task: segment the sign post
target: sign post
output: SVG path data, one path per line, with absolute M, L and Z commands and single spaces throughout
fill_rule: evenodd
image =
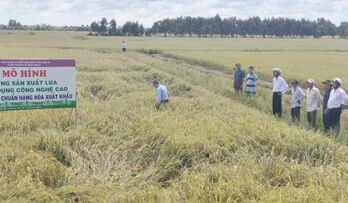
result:
M 41 109 L 66 108 L 76 108 L 77 95 L 76 88 L 76 65 L 75 60 L 30 60 L 8 59 L 0 59 L 0 111 L 26 110 Z M 83 121 L 81 106 L 80 104 L 81 118 Z

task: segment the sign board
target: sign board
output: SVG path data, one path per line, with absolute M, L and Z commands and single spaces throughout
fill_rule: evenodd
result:
M 76 69 L 75 60 L 22 60 L 0 59 L 0 111 L 21 110 L 56 108 L 76 108 Z

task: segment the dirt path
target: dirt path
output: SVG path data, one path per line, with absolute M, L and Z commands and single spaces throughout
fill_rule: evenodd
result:
M 200 72 L 205 73 L 210 73 L 215 74 L 215 75 L 229 78 L 233 80 L 234 78 L 233 71 L 225 71 L 219 70 L 215 68 L 212 66 L 205 66 L 194 64 L 188 62 L 183 59 L 174 58 L 169 56 L 159 55 L 161 54 L 151 55 L 159 60 L 166 61 L 177 64 L 181 66 L 184 66 L 188 68 L 192 68 Z M 272 83 L 267 81 L 261 80 L 259 78 L 258 82 L 258 86 L 272 90 Z

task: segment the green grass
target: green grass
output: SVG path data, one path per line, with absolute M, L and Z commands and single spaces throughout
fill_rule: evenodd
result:
M 348 200 L 347 180 L 348 174 L 348 149 L 341 141 L 337 142 L 322 135 L 307 130 L 305 125 L 289 125 L 287 111 L 284 120 L 278 120 L 269 115 L 270 90 L 259 86 L 256 101 L 234 95 L 230 75 L 220 71 L 178 61 L 136 52 L 138 48 L 164 50 L 164 54 L 170 51 L 182 49 L 195 49 L 199 50 L 220 48 L 231 43 L 238 43 L 243 48 L 246 39 L 206 39 L 126 38 L 130 49 L 126 54 L 120 51 L 120 42 L 125 38 L 111 37 L 85 37 L 89 40 L 81 40 L 78 36 L 82 33 L 35 32 L 34 36 L 24 32 L 14 32 L 10 35 L 0 31 L 0 58 L 75 58 L 77 62 L 77 89 L 81 97 L 86 122 L 84 130 L 73 122 L 67 123 L 69 109 L 2 112 L 0 126 L 0 202 L 68 202 L 72 201 L 91 202 L 229 202 L 237 201 L 286 202 L 344 202 Z M 158 111 L 154 107 L 156 92 L 150 83 L 155 79 L 168 86 L 173 96 L 170 104 Z M 291 44 L 289 40 L 280 41 L 266 45 L 263 49 L 281 49 L 285 43 Z M 332 43 L 324 39 L 313 46 L 325 47 Z M 317 41 L 303 40 L 301 44 L 304 48 Z M 249 43 L 261 43 L 254 39 Z

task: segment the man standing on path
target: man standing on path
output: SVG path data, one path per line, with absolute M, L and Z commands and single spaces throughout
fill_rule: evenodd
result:
M 152 83 L 157 90 L 157 100 L 156 107 L 158 111 L 159 109 L 162 103 L 163 104 L 168 103 L 169 101 L 170 94 L 167 88 L 163 85 L 159 84 L 159 82 L 155 80 L 155 81 L 152 82 Z
M 127 46 L 124 40 L 122 43 L 122 51 L 125 52 L 126 52 Z
M 293 87 L 292 88 L 292 94 L 291 107 L 291 111 L 292 121 L 295 122 L 300 122 L 301 102 L 301 101 L 305 99 L 306 98 L 306 94 L 304 92 L 301 87 L 298 87 L 299 82 L 296 80 L 295 79 L 292 83 Z
M 234 74 L 234 87 L 237 94 L 242 93 L 242 89 L 244 81 L 245 75 L 244 71 L 242 70 L 241 69 L 241 65 L 242 64 L 238 63 L 234 66 L 236 66 L 236 70 Z
M 280 118 L 282 115 L 282 95 L 287 93 L 288 87 L 289 87 L 285 80 L 280 76 L 281 74 L 281 69 L 277 68 L 273 69 L 273 76 L 274 74 L 273 83 L 273 115 L 277 115 Z
M 332 81 L 330 80 L 325 80 L 327 81 L 323 82 L 325 88 L 325 92 L 323 100 L 323 120 L 324 128 L 325 132 L 328 132 L 330 129 L 329 121 L 328 110 L 327 106 L 329 98 L 330 98 L 330 94 L 332 89 Z
M 328 111 L 330 123 L 330 127 L 334 129 L 336 136 L 339 134 L 340 130 L 340 118 L 344 105 L 348 105 L 348 96 L 345 91 L 341 88 L 342 82 L 342 80 L 338 78 L 334 78 L 336 79 L 333 79 L 333 88 L 331 91 L 328 103 Z
M 256 91 L 256 83 L 258 79 L 258 75 L 254 72 L 254 68 L 255 67 L 251 66 L 249 68 L 249 73 L 246 78 L 246 91 L 247 95 L 251 95 L 251 96 L 255 97 Z
M 315 87 L 314 86 L 315 81 L 313 79 L 309 79 L 307 82 L 308 89 L 307 90 L 307 119 L 309 124 L 314 130 L 315 132 L 317 129 L 317 112 L 320 108 L 321 102 L 321 95 L 319 89 L 318 89 Z

